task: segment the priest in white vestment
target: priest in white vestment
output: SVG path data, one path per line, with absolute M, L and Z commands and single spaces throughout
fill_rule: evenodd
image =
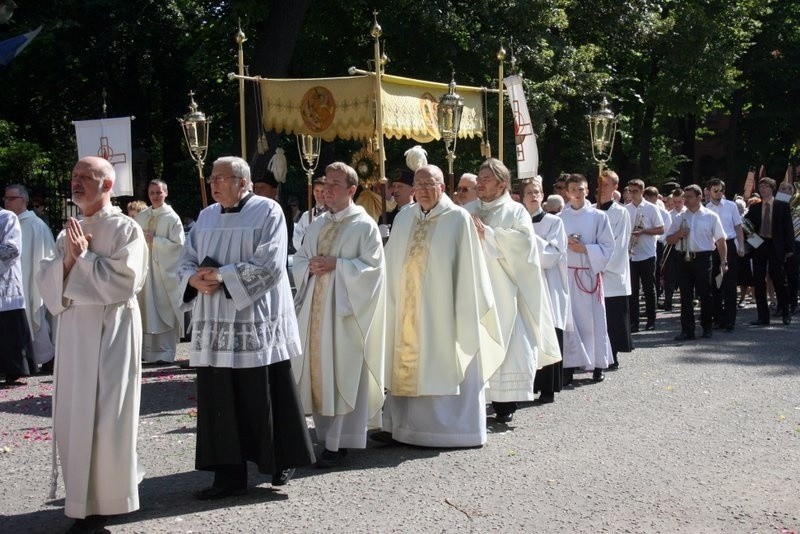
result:
M 603 272 L 603 288 L 606 311 L 607 329 L 613 360 L 608 368 L 615 369 L 619 367 L 618 352 L 631 352 L 633 348 L 628 300 L 631 294 L 630 261 L 629 246 L 631 239 L 631 221 L 629 211 L 613 198 L 614 192 L 618 190 L 619 178 L 616 172 L 606 168 L 600 176 L 598 186 L 598 201 L 595 207 L 605 212 L 609 220 L 615 242 L 614 251 L 611 258 Z
M 208 180 L 215 203 L 202 210 L 187 240 L 180 263 L 181 293 L 185 308 L 192 307 L 192 331 L 189 355 L 191 366 L 197 368 L 197 396 L 198 400 L 196 469 L 214 472 L 213 484 L 194 494 L 200 500 L 219 499 L 247 493 L 247 461 L 254 462 L 261 473 L 272 474 L 272 486 L 287 484 L 297 467 L 313 463 L 314 455 L 289 359 L 300 355 L 301 347 L 286 266 L 288 235 L 283 211 L 277 202 L 251 193 L 250 168 L 242 158 L 223 157 L 216 160 Z
M 136 216 L 136 220 L 142 227 L 150 252 L 150 265 L 145 285 L 139 295 L 139 301 L 142 314 L 144 339 L 142 360 L 146 362 L 170 362 L 175 361 L 177 342 L 183 335 L 183 325 L 184 313 L 181 309 L 181 295 L 178 268 L 185 237 L 181 219 L 171 206 L 165 203 L 168 193 L 168 186 L 163 180 L 155 179 L 149 182 L 147 191 L 151 205 Z
M 561 357 L 530 216 L 522 205 L 510 197 L 510 172 L 500 160 L 489 158 L 480 166 L 477 181 L 477 194 L 479 201 L 473 215 L 473 221 L 480 237 L 499 317 L 506 354 L 502 365 L 491 378 L 487 390 L 487 399 L 492 401 L 497 422 L 510 423 L 517 408 L 517 401 L 533 401 L 534 378 L 537 368 L 559 362 Z
M 567 373 L 575 369 L 593 372 L 593 379 L 600 382 L 605 378 L 604 371 L 613 361 L 607 330 L 603 290 L 602 273 L 612 256 L 614 249 L 614 237 L 605 212 L 593 208 L 586 199 L 588 186 L 586 178 L 579 174 L 571 174 L 567 180 L 567 191 L 571 199 L 560 214 L 568 237 L 567 265 L 569 270 L 569 291 L 575 329 L 564 333 L 564 367 Z M 571 379 L 569 373 L 564 381 L 568 383 Z
M 51 317 L 47 310 L 35 280 L 40 261 L 53 255 L 55 251 L 55 242 L 51 229 L 35 212 L 27 209 L 29 194 L 24 185 L 14 184 L 6 187 L 5 192 L 6 206 L 18 216 L 21 230 L 21 244 L 20 257 L 22 272 L 22 281 L 25 298 L 25 309 L 33 345 L 33 359 L 36 364 L 45 364 L 53 359 L 55 350 L 52 340 Z
M 468 213 L 445 196 L 442 170 L 433 165 L 425 165 L 416 171 L 414 178 L 416 205 L 398 214 L 394 221 L 392 235 L 386 247 L 387 285 L 386 385 L 388 393 L 384 410 L 383 429 L 396 441 L 420 446 L 441 447 L 466 447 L 483 445 L 486 440 L 486 419 L 484 385 L 499 367 L 505 355 L 501 330 L 487 269 L 477 233 Z
M 563 336 L 565 329 L 574 330 L 569 298 L 567 264 L 567 239 L 561 218 L 544 211 L 542 205 L 544 196 L 541 178 L 537 178 L 523 180 L 523 203 L 531 217 L 532 223 L 549 298 L 553 323 L 561 354 L 563 354 Z M 554 393 L 562 391 L 562 383 L 563 361 L 540 367 L 534 381 L 534 393 L 541 392 L 535 404 L 548 404 L 555 401 Z
M 296 304 L 304 354 L 292 364 L 305 410 L 313 416 L 317 439 L 325 448 L 317 458 L 317 467 L 333 467 L 339 464 L 349 448 L 366 448 L 367 429 L 380 427 L 380 412 L 383 402 L 385 319 L 384 274 L 385 267 L 382 240 L 376 223 L 363 209 L 351 201 L 358 184 L 358 176 L 353 168 L 341 162 L 334 162 L 325 169 L 325 202 L 330 210 L 310 225 L 301 248 L 294 256 L 293 273 L 297 285 Z
M 141 227 L 111 204 L 110 195 L 115 176 L 113 166 L 103 158 L 87 157 L 79 160 L 73 170 L 71 182 L 72 200 L 81 210 L 84 220 L 70 219 L 58 238 L 56 255 L 41 262 L 37 283 L 48 309 L 57 319 L 56 337 L 55 392 L 53 398 L 53 428 L 66 490 L 65 514 L 76 519 L 75 528 L 100 531 L 108 516 L 131 512 L 139 509 L 138 484 L 143 472 L 138 463 L 136 449 L 141 377 L 141 319 L 136 295 L 143 285 L 148 265 L 148 252 Z

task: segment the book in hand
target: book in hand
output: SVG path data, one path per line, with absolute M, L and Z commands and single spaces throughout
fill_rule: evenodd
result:
M 221 264 L 209 256 L 206 256 L 200 264 L 199 267 L 219 268 Z M 221 282 L 221 286 L 225 294 L 226 298 L 231 299 L 231 296 L 224 283 L 225 282 Z

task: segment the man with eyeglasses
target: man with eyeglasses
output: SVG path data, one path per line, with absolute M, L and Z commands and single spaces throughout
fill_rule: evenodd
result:
M 215 161 L 208 180 L 215 203 L 202 210 L 186 242 L 179 269 L 184 306 L 192 309 L 192 333 L 189 353 L 191 366 L 197 368 L 197 396 L 198 400 L 196 469 L 215 472 L 212 485 L 194 494 L 199 500 L 218 499 L 247 493 L 247 461 L 255 462 L 260 473 L 272 474 L 272 485 L 286 485 L 297 467 L 313 463 L 314 457 L 289 358 L 301 355 L 301 347 L 286 267 L 288 235 L 282 209 L 274 200 L 251 193 L 250 168 L 242 158 L 222 157 Z
M 375 220 L 351 201 L 359 182 L 355 169 L 342 162 L 333 162 L 325 170 L 325 202 L 330 211 L 310 225 L 303 244 L 294 259 L 293 273 L 298 285 L 296 305 L 303 347 L 302 356 L 295 360 L 293 367 L 305 411 L 313 416 L 317 439 L 324 447 L 317 460 L 317 468 L 338 467 L 350 448 L 366 449 L 367 429 L 380 427 L 380 411 L 383 405 L 384 379 L 383 361 L 385 333 L 384 260 L 382 240 Z
M 455 203 L 469 210 L 471 206 L 477 203 L 477 196 L 476 192 L 477 182 L 477 175 L 470 173 L 463 173 L 459 180 L 454 198 Z
M 463 447 L 482 446 L 486 441 L 486 415 L 484 385 L 502 362 L 505 352 L 490 280 L 476 229 L 468 213 L 454 204 L 444 193 L 444 180 L 442 170 L 434 165 L 424 165 L 414 173 L 414 187 L 417 204 L 396 217 L 391 238 L 386 247 L 386 295 L 387 300 L 385 381 L 388 392 L 384 408 L 383 432 L 371 435 L 374 440 L 385 442 L 395 441 L 427 447 Z
M 21 184 L 13 184 L 5 188 L 4 206 L 17 215 L 21 227 L 22 245 L 20 253 L 23 289 L 25 297 L 25 310 L 33 343 L 33 356 L 35 363 L 40 365 L 52 361 L 55 349 L 52 339 L 52 318 L 47 311 L 40 291 L 34 279 L 39 270 L 40 261 L 55 254 L 55 241 L 48 225 L 33 212 L 27 209 L 29 194 L 26 187 Z
M 722 258 L 718 255 L 713 255 L 712 277 L 716 278 L 720 273 L 720 263 L 726 261 L 728 268 L 722 279 L 721 284 L 713 283 L 711 288 L 714 305 L 713 319 L 715 326 L 726 332 L 732 332 L 735 328 L 738 304 L 737 295 L 739 260 L 745 253 L 742 225 L 742 218 L 735 203 L 725 198 L 725 184 L 720 178 L 712 178 L 706 185 L 711 200 L 705 205 L 708 209 L 716 213 L 720 219 L 726 236 L 727 252 L 727 258 Z
M 546 290 L 540 255 L 536 243 L 531 218 L 522 204 L 512 200 L 510 194 L 511 175 L 507 167 L 499 159 L 489 158 L 480 165 L 477 182 L 477 193 L 480 203 L 472 213 L 472 218 L 478 232 L 490 277 L 502 330 L 506 354 L 502 365 L 490 379 L 486 398 L 492 401 L 496 422 L 511 423 L 519 401 L 533 401 L 534 380 L 537 368 L 554 364 L 562 360 Z

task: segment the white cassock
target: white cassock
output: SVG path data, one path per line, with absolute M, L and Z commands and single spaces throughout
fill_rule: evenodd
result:
M 487 391 L 487 400 L 505 402 L 534 400 L 533 385 L 536 369 L 556 363 L 561 360 L 560 352 L 535 239 L 530 215 L 520 203 L 514 202 L 507 192 L 492 202 L 479 202 L 475 213 L 486 226 L 482 244 L 500 322 L 506 354 L 502 365 L 490 379 Z
M 386 386 L 389 392 L 384 410 L 383 428 L 399 441 L 420 446 L 445 447 L 481 446 L 486 440 L 486 422 L 484 385 L 502 363 L 505 353 L 499 321 L 487 269 L 477 233 L 469 214 L 444 195 L 427 215 L 418 204 L 400 212 L 394 220 L 391 237 L 386 247 L 387 281 Z
M 150 268 L 143 288 L 139 295 L 139 301 L 143 323 L 144 343 L 142 359 L 147 362 L 170 362 L 175 360 L 177 342 L 183 335 L 183 323 L 184 313 L 181 309 L 180 281 L 178 271 L 185 235 L 180 218 L 170 205 L 165 204 L 156 209 L 150 207 L 137 214 L 136 221 L 142 226 L 143 230 L 152 232 L 153 238 L 150 248 Z
M 295 249 L 296 250 L 300 250 L 307 230 L 311 223 L 309 221 L 309 211 L 305 211 L 294 224 L 293 227 L 292 243 Z M 315 207 L 311 210 L 312 216 L 312 222 L 323 215 L 326 211 L 324 206 L 320 207 Z
M 605 213 L 609 222 L 615 242 L 613 253 L 603 272 L 603 287 L 604 297 L 627 296 L 631 294 L 630 266 L 629 246 L 632 227 L 629 211 L 617 202 L 613 201 Z
M 20 256 L 22 272 L 23 291 L 25 296 L 26 312 L 33 342 L 34 360 L 37 364 L 43 364 L 53 359 L 55 352 L 52 337 L 51 317 L 48 313 L 39 289 L 35 282 L 35 278 L 41 260 L 53 256 L 55 252 L 55 241 L 48 225 L 32 211 L 26 211 L 18 216 L 21 228 L 21 247 Z
M 367 429 L 380 427 L 379 416 L 383 401 L 385 323 L 384 264 L 383 245 L 376 222 L 360 206 L 352 205 L 336 213 L 325 213 L 308 227 L 302 246 L 294 256 L 293 273 L 297 286 L 296 303 L 303 353 L 292 365 L 305 411 L 313 415 L 318 440 L 326 444 L 328 450 L 336 451 L 340 448 L 366 448 Z M 336 257 L 336 266 L 333 271 L 322 275 L 309 274 L 309 259 L 319 255 Z
M 575 330 L 564 332 L 564 360 L 563 364 L 565 368 L 582 368 L 587 371 L 606 368 L 614 361 L 608 337 L 602 282 L 602 273 L 610 260 L 614 250 L 614 237 L 607 217 L 604 212 L 596 209 L 587 203 L 576 211 L 569 203 L 560 214 L 567 236 L 577 234 L 587 249 L 587 253 L 579 253 L 568 250 L 567 258 L 569 289 Z
M 544 213 L 540 221 L 533 223 L 533 228 L 536 235 L 539 253 L 549 295 L 554 326 L 564 331 L 574 329 L 569 295 L 568 271 L 566 262 L 567 250 L 567 238 L 561 218 L 555 215 Z
M 56 354 L 53 412 L 54 436 L 60 458 L 66 492 L 65 512 L 68 517 L 82 518 L 88 515 L 110 515 L 127 513 L 139 509 L 137 484 L 141 480 L 136 451 L 141 379 L 141 320 L 136 294 L 144 284 L 148 266 L 148 251 L 141 227 L 116 207 L 106 206 L 97 213 L 80 221 L 84 234 L 92 234 L 88 252 L 83 253 L 64 279 L 65 231 L 58 236 L 56 256 L 42 261 L 36 279 L 47 307 L 58 320 L 55 334 Z

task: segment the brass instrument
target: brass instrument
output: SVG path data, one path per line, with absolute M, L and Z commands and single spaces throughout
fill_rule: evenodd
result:
M 689 251 L 689 243 L 688 234 L 680 239 L 681 248 L 683 252 L 683 260 L 686 262 L 691 262 L 695 257 L 695 253 Z M 688 230 L 688 226 L 686 221 L 684 218 L 681 222 L 680 230 L 684 231 Z
M 643 218 L 643 214 L 641 210 L 638 210 L 636 220 L 632 230 L 629 242 L 629 249 L 628 247 L 629 256 L 632 256 L 633 250 L 636 246 L 638 242 L 639 238 L 641 234 L 633 233 L 644 229 Z

